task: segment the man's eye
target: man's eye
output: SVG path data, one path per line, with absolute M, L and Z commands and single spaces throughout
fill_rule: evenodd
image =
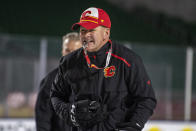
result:
M 81 31 L 79 32 L 83 34 L 86 32 L 83 30 Z
M 87 30 L 81 29 L 80 32 L 85 32 Z
M 96 31 L 94 30 L 96 29 L 92 29 L 92 30 L 89 31 L 91 32 Z

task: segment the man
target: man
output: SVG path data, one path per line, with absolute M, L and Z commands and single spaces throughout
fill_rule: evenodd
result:
M 52 71 L 41 81 L 40 88 L 40 92 L 39 92 L 36 104 L 35 112 L 36 114 L 36 125 L 37 131 L 69 131 L 69 126 L 67 126 L 63 120 L 59 119 L 59 118 L 54 111 L 54 110 L 51 104 L 50 97 L 50 89 L 54 80 L 55 77 L 58 71 L 58 68 L 57 68 Z M 66 34 L 68 35 L 63 36 L 62 52 L 62 56 L 64 56 L 81 47 L 82 47 L 79 37 L 78 33 L 74 32 L 70 33 Z
M 121 45 L 114 43 L 110 40 L 110 34 L 111 22 L 107 13 L 102 9 L 91 7 L 84 11 L 80 17 L 80 21 L 72 26 L 73 31 L 74 30 L 80 29 L 80 39 L 84 47 L 75 52 L 64 57 L 63 57 L 59 66 L 59 70 L 54 82 L 53 81 L 51 92 L 51 100 L 56 113 L 69 124 L 73 131 L 141 131 L 147 121 L 152 114 L 156 104 L 154 92 L 151 86 L 151 82 L 146 72 L 143 64 L 141 58 L 132 51 Z

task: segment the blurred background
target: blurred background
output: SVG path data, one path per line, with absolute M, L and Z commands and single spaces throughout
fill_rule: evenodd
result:
M 150 122 L 145 130 L 152 131 L 150 126 L 156 131 L 160 130 L 165 131 L 165 126 L 174 122 L 180 128 L 172 131 L 182 130 L 191 131 L 196 130 L 195 124 L 196 118 L 196 49 L 196 0 L 101 0 L 72 0 L 70 1 L 41 2 L 29 1 L 22 2 L 16 1 L 5 1 L 0 3 L 0 131 L 12 131 L 23 130 L 34 131 L 34 109 L 40 82 L 45 75 L 57 66 L 61 55 L 61 50 L 62 36 L 71 31 L 72 24 L 78 21 L 82 12 L 86 9 L 93 6 L 104 9 L 109 15 L 112 22 L 111 35 L 111 39 L 119 42 L 130 48 L 141 56 L 151 79 L 158 100 L 158 104 Z

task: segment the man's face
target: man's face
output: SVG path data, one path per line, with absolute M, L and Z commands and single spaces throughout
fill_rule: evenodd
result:
M 80 38 L 82 42 L 82 44 L 85 43 L 87 44 L 87 51 L 92 52 L 98 51 L 108 40 L 109 39 L 110 29 L 100 26 L 97 27 L 93 29 L 89 30 L 88 30 L 85 28 L 81 26 L 80 29 Z
M 66 39 L 63 44 L 62 55 L 64 56 L 74 51 L 75 50 L 76 50 L 82 47 L 82 45 L 80 41 L 70 41 L 67 39 Z

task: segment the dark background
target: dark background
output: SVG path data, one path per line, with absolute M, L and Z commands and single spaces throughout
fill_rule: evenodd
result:
M 23 2 L 17 1 L 7 1 L 1 2 L 0 7 L 0 33 L 5 34 L 21 34 L 37 36 L 61 36 L 71 31 L 71 27 L 73 23 L 78 22 L 81 14 L 84 10 L 88 8 L 93 6 L 104 9 L 110 16 L 112 23 L 112 28 L 111 39 L 122 41 L 136 42 L 140 42 L 154 44 L 159 44 L 180 45 L 184 46 L 188 45 L 195 46 L 196 44 L 196 23 L 192 22 L 186 22 L 179 18 L 166 15 L 162 13 L 150 11 L 150 10 L 144 7 L 136 7 L 130 12 L 126 12 L 120 8 L 117 7 L 105 0 L 72 0 L 66 1 L 49 1 L 45 2 L 27 1 Z

